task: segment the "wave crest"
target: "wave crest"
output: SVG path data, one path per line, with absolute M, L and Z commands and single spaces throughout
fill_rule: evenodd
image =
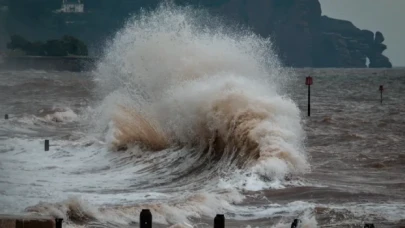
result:
M 149 120 L 140 113 L 135 110 L 119 105 L 119 110 L 113 118 L 116 129 L 115 134 L 115 139 L 112 143 L 114 147 L 118 149 L 127 148 L 129 145 L 138 143 L 148 148 L 156 151 L 165 149 L 169 147 L 168 139 L 164 132 L 159 128 L 157 124 L 152 122 L 152 120 Z
M 129 20 L 125 28 L 119 32 L 110 45 L 96 72 L 96 81 L 101 92 L 106 97 L 100 107 L 96 125 L 107 127 L 107 123 L 113 122 L 113 137 L 111 144 L 116 148 L 127 148 L 134 144 L 139 144 L 147 149 L 156 151 L 172 147 L 189 147 L 199 151 L 211 160 L 228 160 L 228 164 L 233 164 L 240 168 L 255 167 L 262 175 L 281 176 L 294 172 L 302 172 L 309 168 L 302 144 L 304 136 L 300 122 L 299 110 L 291 100 L 278 94 L 283 84 L 288 78 L 271 49 L 271 42 L 246 31 L 230 31 L 219 24 L 214 24 L 215 18 L 202 23 L 200 11 L 168 5 L 161 5 L 156 11 L 143 13 L 139 16 Z

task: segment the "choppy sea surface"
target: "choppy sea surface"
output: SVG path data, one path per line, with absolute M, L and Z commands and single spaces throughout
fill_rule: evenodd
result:
M 0 119 L 0 214 L 40 214 L 64 218 L 65 227 L 137 227 L 142 208 L 151 209 L 155 227 L 211 227 L 215 214 L 225 214 L 227 227 L 290 227 L 293 219 L 300 218 L 302 227 L 362 227 L 366 223 L 373 223 L 378 227 L 405 227 L 405 99 L 405 69 L 287 69 L 280 67 L 277 59 L 268 48 L 270 41 L 247 33 L 228 33 L 219 27 L 203 30 L 194 10 L 161 7 L 157 11 L 132 19 L 106 48 L 104 57 L 94 71 L 85 73 L 34 71 L 0 71 L 0 108 L 2 117 L 8 113 L 9 119 Z M 311 87 L 311 117 L 307 116 L 307 87 L 304 83 L 307 75 L 313 76 L 314 83 Z M 383 100 L 380 104 L 379 85 L 384 85 Z M 50 139 L 50 151 L 44 151 L 44 142 Z
M 313 227 L 359 227 L 364 223 L 374 223 L 380 227 L 399 227 L 404 225 L 405 197 L 405 156 L 404 152 L 405 104 L 402 96 L 405 89 L 405 69 L 380 70 L 368 69 L 298 69 L 290 88 L 292 98 L 300 108 L 303 127 L 306 133 L 305 148 L 311 168 L 310 172 L 285 181 L 265 180 L 269 186 L 255 189 L 254 183 L 242 183 L 253 190 L 246 190 L 230 185 L 216 175 L 205 175 L 203 171 L 177 176 L 177 165 L 191 166 L 197 161 L 174 149 L 161 152 L 130 151 L 122 152 L 112 152 L 103 140 L 92 135 L 84 121 L 94 99 L 91 92 L 94 86 L 89 73 L 22 71 L 1 72 L 0 109 L 4 114 L 9 113 L 9 120 L 0 120 L 0 212 L 8 214 L 32 212 L 64 217 L 73 225 L 85 221 L 110 222 L 125 225 L 138 220 L 138 208 L 153 203 L 161 223 L 174 224 L 185 222 L 184 216 L 191 215 L 189 224 L 209 224 L 215 213 L 225 213 L 231 227 L 257 226 L 262 227 L 287 227 L 293 218 L 300 218 Z M 210 198 L 217 184 L 244 199 L 239 202 L 228 201 L 227 196 L 222 199 Z M 311 117 L 307 117 L 307 88 L 304 84 L 305 76 L 310 74 L 315 78 L 311 91 Z M 44 139 L 50 139 L 51 151 L 44 152 Z M 381 105 L 378 88 L 380 84 L 384 85 L 383 100 Z M 189 202 L 184 198 L 195 194 L 200 197 Z M 205 189 L 206 182 L 211 182 L 212 189 Z M 200 174 L 209 180 L 200 180 Z M 165 180 L 173 182 L 162 186 Z M 190 212 L 184 213 L 181 208 L 186 208 Z

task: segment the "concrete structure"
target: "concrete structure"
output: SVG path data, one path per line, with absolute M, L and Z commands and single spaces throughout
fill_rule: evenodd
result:
M 72 0 L 63 0 L 62 3 L 62 7 L 59 11 L 59 12 L 66 13 L 83 13 L 84 11 L 84 5 L 81 1 L 81 0 L 74 1 Z

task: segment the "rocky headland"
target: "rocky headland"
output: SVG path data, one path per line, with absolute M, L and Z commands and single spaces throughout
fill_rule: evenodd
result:
M 388 68 L 392 67 L 390 60 L 382 53 L 388 48 L 384 43 L 384 35 L 380 32 L 374 32 L 356 27 L 352 22 L 332 18 L 322 15 L 320 0 L 172 0 L 177 4 L 206 8 L 215 15 L 219 15 L 232 23 L 238 23 L 248 26 L 255 32 L 264 37 L 272 37 L 274 48 L 285 66 L 323 68 L 328 67 L 351 68 Z M 89 45 L 89 51 L 93 50 L 93 53 L 100 50 L 100 46 L 118 30 L 129 16 L 135 14 L 142 9 L 150 10 L 157 6 L 162 0 L 142 0 L 138 1 L 124 0 L 88 0 L 84 2 L 85 12 L 78 14 L 55 14 L 54 11 L 61 7 L 57 1 L 51 0 L 42 0 L 40 4 L 35 4 L 30 7 L 20 7 L 32 1 L 26 0 L 14 0 L 7 6 L 3 6 L 0 17 L 8 19 L 0 23 L 0 30 L 9 35 L 18 34 L 36 40 L 44 40 L 50 37 L 58 37 L 68 34 L 78 38 Z
M 335 19 L 322 15 L 320 0 L 257 0 L 253 1 L 243 0 L 222 0 L 222 4 L 217 4 L 212 7 L 215 12 L 246 24 L 250 27 L 257 33 L 264 37 L 270 36 L 273 40 L 275 48 L 283 62 L 288 66 L 299 67 L 333 67 L 356 68 L 372 67 L 373 68 L 392 68 L 390 60 L 382 54 L 387 47 L 384 43 L 384 35 L 380 32 L 374 33 L 368 30 L 363 30 L 355 26 L 352 22 L 343 20 Z M 204 4 L 209 5 L 210 0 Z

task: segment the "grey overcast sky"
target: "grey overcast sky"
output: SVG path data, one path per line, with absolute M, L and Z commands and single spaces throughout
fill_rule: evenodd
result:
M 405 66 L 405 0 L 320 0 L 322 8 L 322 14 L 334 18 L 350 20 L 353 24 L 361 29 L 367 29 L 374 32 L 381 31 L 385 37 L 385 41 L 384 42 L 388 47 L 384 54 L 389 57 L 394 66 Z

